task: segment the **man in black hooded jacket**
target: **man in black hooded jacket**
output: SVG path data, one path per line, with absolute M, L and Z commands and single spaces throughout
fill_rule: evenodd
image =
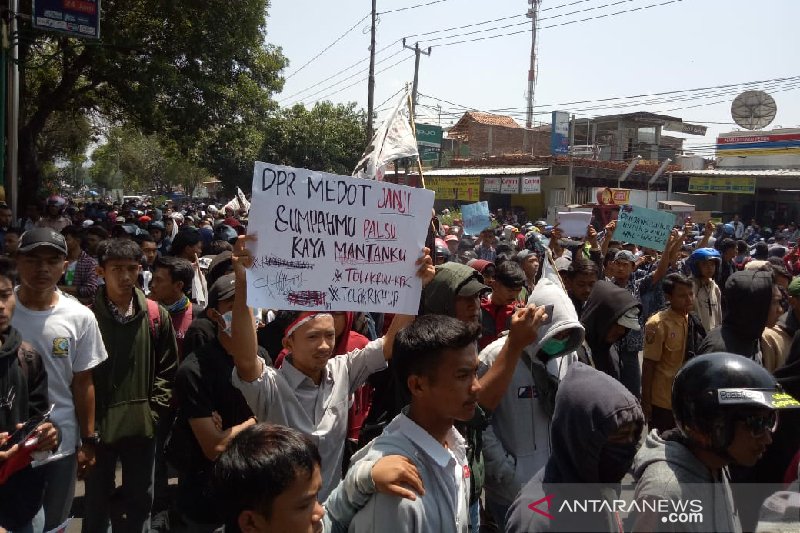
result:
M 619 287 L 608 281 L 600 280 L 594 286 L 581 314 L 580 321 L 586 332 L 585 341 L 578 354 L 580 360 L 608 374 L 624 384 L 637 398 L 641 396 L 640 384 L 626 383 L 622 378 L 622 368 L 617 344 L 627 335 L 628 331 L 641 329 L 637 318 L 642 307 L 627 289 Z
M 573 363 L 559 386 L 551 429 L 552 453 L 547 463 L 522 489 L 510 508 L 507 517 L 506 533 L 573 531 L 621 531 L 621 522 L 618 513 L 601 510 L 595 513 L 579 513 L 559 512 L 559 506 L 550 502 L 547 495 L 558 494 L 564 498 L 564 484 L 569 484 L 569 498 L 592 500 L 614 500 L 619 498 L 619 483 L 630 468 L 638 449 L 644 424 L 644 416 L 638 400 L 617 381 L 581 363 Z M 541 513 L 548 513 L 552 519 Z
M 781 294 L 773 279 L 772 269 L 768 266 L 763 270 L 747 270 L 736 272 L 729 277 L 724 289 L 724 300 L 723 317 L 721 325 L 711 330 L 698 350 L 699 354 L 718 352 L 726 352 L 741 355 L 762 363 L 760 340 L 764 329 L 775 325 L 781 313 Z

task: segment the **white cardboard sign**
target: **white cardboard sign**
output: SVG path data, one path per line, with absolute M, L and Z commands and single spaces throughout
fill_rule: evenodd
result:
M 248 245 L 256 260 L 247 273 L 248 306 L 279 310 L 371 311 L 406 314 L 417 314 L 422 284 L 416 276 L 416 262 L 424 245 L 435 193 L 424 189 L 257 162 L 254 169 L 252 204 L 249 216 L 248 233 L 257 235 L 257 240 Z

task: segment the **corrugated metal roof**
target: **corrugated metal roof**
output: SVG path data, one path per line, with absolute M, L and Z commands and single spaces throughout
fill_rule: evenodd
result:
M 514 176 L 539 173 L 548 170 L 548 167 L 488 167 L 484 168 L 446 168 L 424 171 L 422 175 L 435 177 L 462 176 Z
M 783 169 L 761 170 L 753 170 L 713 169 L 707 170 L 698 170 L 676 171 L 670 172 L 674 176 L 719 177 L 800 177 L 800 169 Z

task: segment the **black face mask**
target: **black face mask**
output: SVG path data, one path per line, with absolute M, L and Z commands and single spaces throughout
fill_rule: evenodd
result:
M 617 443 L 607 443 L 602 449 L 598 459 L 598 466 L 599 482 L 604 483 L 610 483 L 614 484 L 619 483 L 629 470 L 638 449 L 637 443 L 629 443 L 625 444 Z

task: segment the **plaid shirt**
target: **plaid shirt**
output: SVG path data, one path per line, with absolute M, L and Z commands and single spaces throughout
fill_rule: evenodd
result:
M 136 314 L 136 307 L 134 304 L 135 299 L 133 296 L 131 299 L 127 309 L 123 311 L 118 307 L 106 296 L 106 303 L 109 311 L 113 319 L 120 324 L 126 324 L 135 318 Z
M 491 247 L 486 247 L 479 245 L 474 250 L 476 254 L 478 259 L 486 260 L 492 262 L 494 262 L 496 258 L 496 252 L 495 248 Z
M 76 288 L 78 297 L 82 300 L 86 300 L 93 301 L 99 285 L 99 278 L 96 271 L 98 264 L 96 260 L 82 250 L 76 264 L 73 284 Z

